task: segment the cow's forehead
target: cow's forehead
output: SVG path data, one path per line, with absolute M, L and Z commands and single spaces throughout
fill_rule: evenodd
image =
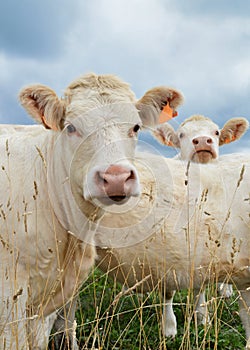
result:
M 110 124 L 128 124 L 128 128 L 135 124 L 140 124 L 141 122 L 138 112 L 134 104 L 118 102 L 110 104 L 96 106 L 91 108 L 91 106 L 79 105 L 77 107 L 72 104 L 68 106 L 66 116 L 67 114 L 66 121 L 71 122 L 79 128 L 86 131 L 91 131 L 91 129 L 101 128 Z
M 116 103 L 120 102 L 127 103 L 134 103 L 135 105 L 136 99 L 134 94 L 126 85 L 126 88 L 122 87 L 123 88 L 114 87 L 116 88 L 104 88 L 106 87 L 98 88 L 86 88 L 80 87 L 66 90 L 65 95 L 65 99 L 67 104 L 81 105 L 89 105 L 93 107 L 97 107 L 101 105 Z
M 212 131 L 218 129 L 218 125 L 213 122 L 214 121 L 208 120 L 201 120 L 197 121 L 192 121 L 187 123 L 179 128 L 179 132 L 184 132 L 188 134 L 192 134 L 192 135 L 196 133 L 204 130 L 204 132 L 207 131 L 207 132 Z
M 96 106 L 116 103 L 120 102 L 127 103 L 131 103 L 135 104 L 136 100 L 136 99 L 131 97 L 135 95 L 131 95 L 130 91 L 121 93 L 120 91 L 113 90 L 102 92 L 103 93 L 93 90 L 87 89 L 85 90 L 81 89 L 76 91 L 72 94 L 70 96 L 66 95 L 65 98 L 67 104 L 82 105 L 89 105 Z

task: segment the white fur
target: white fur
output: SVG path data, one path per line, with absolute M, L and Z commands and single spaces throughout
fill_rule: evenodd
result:
M 175 159 L 193 161 L 200 163 L 205 163 L 218 161 L 219 157 L 219 145 L 224 144 L 226 139 L 230 142 L 240 138 L 248 128 L 249 124 L 245 118 L 233 118 L 228 121 L 220 131 L 218 124 L 217 126 L 211 119 L 200 115 L 194 115 L 184 121 L 176 132 L 168 123 L 158 128 L 154 133 L 155 137 L 161 142 L 180 149 L 179 154 L 173 158 Z M 193 292 L 198 295 L 196 306 L 196 310 L 198 317 L 198 322 L 203 324 L 208 320 L 206 307 L 205 296 L 204 292 L 198 290 Z M 163 327 L 164 333 L 167 336 L 176 334 L 177 329 L 173 330 L 173 326 L 168 331 L 167 326 L 169 324 L 174 324 L 174 312 L 166 312 L 166 316 L 164 319 L 166 323 Z M 226 283 L 218 284 L 219 294 L 224 297 L 230 297 L 233 292 L 232 286 Z M 168 303 L 168 309 L 171 309 L 171 299 Z M 197 151 L 201 151 L 205 150 L 204 155 L 202 152 L 198 154 Z M 169 321 L 167 317 L 173 318 Z
M 0 277 L 1 281 L 0 296 L 1 300 L 0 313 L 0 348 L 9 350 L 34 348 L 45 349 L 51 325 L 49 318 L 59 308 L 70 300 L 75 295 L 94 263 L 96 257 L 94 235 L 98 221 L 106 204 L 99 205 L 93 202 L 100 194 L 96 191 L 94 180 L 90 176 L 94 164 L 100 170 L 104 170 L 112 164 L 126 164 L 127 168 L 134 171 L 134 186 L 128 196 L 137 196 L 139 192 L 139 182 L 133 163 L 137 136 L 132 127 L 141 122 L 134 95 L 127 84 L 112 76 L 98 76 L 91 74 L 73 82 L 68 88 L 63 99 L 58 98 L 52 89 L 42 85 L 34 85 L 24 88 L 20 93 L 21 103 L 36 120 L 52 130 L 47 130 L 40 126 L 0 126 L 0 158 L 1 174 L 0 191 L 1 195 L 0 232 Z M 69 123 L 75 126 L 76 131 L 71 133 L 66 130 Z M 91 192 L 87 196 L 86 187 Z
M 233 160 L 231 155 L 216 163 L 199 165 L 194 163 L 187 163 L 147 154 L 137 158 L 137 164 L 142 186 L 142 195 L 137 206 L 123 214 L 106 214 L 99 225 L 96 241 L 99 246 L 98 253 L 98 259 L 100 268 L 114 276 L 122 283 L 130 287 L 137 283 L 139 288 L 144 292 L 152 290 L 162 281 L 164 293 L 177 289 L 193 288 L 200 290 L 200 286 L 212 281 L 224 282 L 227 277 L 231 279 L 237 288 L 243 293 L 244 301 L 240 305 L 240 314 L 248 339 L 250 335 L 249 318 L 246 305 L 250 306 L 249 289 L 250 285 L 249 226 L 250 225 L 248 200 L 249 196 L 250 166 L 250 157 L 243 155 Z M 137 282 L 149 275 L 151 276 L 142 285 Z M 174 325 L 169 335 L 175 335 Z
M 205 117 L 202 115 L 194 115 L 185 120 L 175 132 L 173 127 L 167 123 L 157 128 L 153 133 L 156 138 L 163 144 L 180 149 L 179 153 L 176 157 L 176 159 L 189 160 L 201 163 L 206 163 L 218 159 L 219 155 L 219 146 L 240 139 L 249 127 L 249 122 L 244 118 L 233 118 L 227 121 L 224 126 L 220 129 L 218 125 L 213 122 L 210 118 Z M 205 153 L 198 153 L 203 150 L 208 152 Z

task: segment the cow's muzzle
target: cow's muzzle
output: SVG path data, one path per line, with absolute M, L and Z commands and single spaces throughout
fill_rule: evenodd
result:
M 122 204 L 126 202 L 131 196 L 139 196 L 140 192 L 140 188 L 137 171 L 132 165 L 127 165 L 114 164 L 116 165 L 111 165 L 106 168 L 96 168 L 94 172 L 91 177 L 88 177 L 90 182 L 89 183 L 88 190 L 85 196 L 85 199 L 97 199 L 106 205 L 115 204 Z
M 97 171 L 95 175 L 95 182 L 100 192 L 103 196 L 112 200 L 116 202 L 120 202 L 129 197 L 137 194 L 137 186 L 138 182 L 137 175 L 134 169 L 130 169 L 119 165 L 111 165 L 104 171 Z
M 212 138 L 208 136 L 202 136 L 194 138 L 193 138 L 192 142 L 194 149 L 193 154 L 191 158 L 193 162 L 202 163 L 208 163 L 212 160 L 217 158 L 217 156 L 214 145 L 214 142 Z

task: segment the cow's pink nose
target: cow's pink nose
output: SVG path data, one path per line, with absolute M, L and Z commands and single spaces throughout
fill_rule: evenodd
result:
M 99 188 L 104 195 L 108 197 L 118 201 L 126 197 L 131 195 L 134 189 L 135 183 L 137 181 L 137 177 L 134 171 L 130 169 L 127 169 L 122 166 L 118 165 L 111 165 L 104 171 L 97 171 L 96 176 L 96 183 Z
M 197 137 L 192 140 L 192 142 L 194 145 L 195 146 L 209 145 L 213 143 L 213 142 L 212 138 L 205 136 L 200 136 L 202 137 Z

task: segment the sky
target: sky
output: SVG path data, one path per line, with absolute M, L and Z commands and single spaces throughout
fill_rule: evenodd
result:
M 149 89 L 155 86 L 166 85 L 180 89 L 185 97 L 185 102 L 179 110 L 179 116 L 172 122 L 176 128 L 182 121 L 193 114 L 202 114 L 213 119 L 221 127 L 231 117 L 246 117 L 250 122 L 250 1 L 242 0 L 105 0 L 45 0 L 41 1 L 21 0 L 9 0 L 0 2 L 0 123 L 28 124 L 33 122 L 19 104 L 17 96 L 21 87 L 28 84 L 37 83 L 48 85 L 60 96 L 72 80 L 85 73 L 92 72 L 99 74 L 113 73 L 119 76 L 130 84 L 138 99 Z M 221 153 L 248 151 L 250 144 L 250 130 L 241 140 L 222 147 Z M 148 143 L 157 144 L 149 134 L 142 134 L 141 139 Z M 168 148 L 163 146 L 158 148 L 166 155 L 170 154 Z

